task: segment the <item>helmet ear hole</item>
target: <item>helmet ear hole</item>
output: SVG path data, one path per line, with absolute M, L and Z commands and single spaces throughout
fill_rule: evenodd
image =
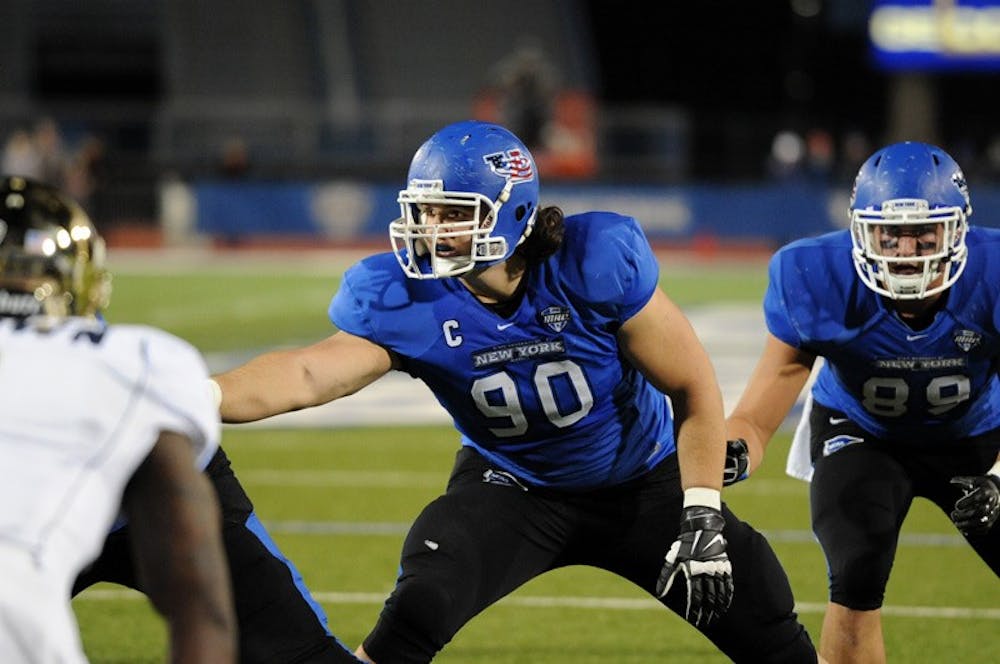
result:
M 518 222 L 522 221 L 525 216 L 527 212 L 525 205 L 521 205 L 516 208 L 515 213 L 515 217 Z

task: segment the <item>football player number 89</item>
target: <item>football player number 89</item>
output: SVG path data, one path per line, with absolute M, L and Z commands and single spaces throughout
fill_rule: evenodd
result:
M 572 425 L 587 415 L 593 406 L 593 397 L 581 367 L 572 361 L 565 360 L 539 364 L 535 369 L 533 376 L 534 385 L 545 414 L 549 421 L 556 426 L 562 428 Z M 507 372 L 499 372 L 475 381 L 472 386 L 472 396 L 479 410 L 489 418 L 504 417 L 511 419 L 511 426 L 489 429 L 496 437 L 510 437 L 524 434 L 528 428 L 528 420 L 523 410 L 514 379 Z M 560 412 L 553 384 L 569 385 L 575 393 L 576 407 L 567 413 Z
M 909 394 L 909 385 L 900 377 L 872 377 L 863 384 L 863 405 L 872 414 L 887 417 L 896 417 L 904 415 L 907 411 L 906 404 Z M 970 394 L 970 385 L 968 377 L 963 375 L 938 376 L 930 381 L 926 389 L 926 401 L 929 406 L 928 412 L 932 415 L 941 415 L 969 398 Z

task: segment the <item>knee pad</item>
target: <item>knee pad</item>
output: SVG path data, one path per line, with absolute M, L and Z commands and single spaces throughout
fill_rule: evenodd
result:
M 456 618 L 456 605 L 448 580 L 427 575 L 404 575 L 398 582 L 382 611 L 376 626 L 364 642 L 365 652 L 376 661 L 389 661 L 410 664 L 429 662 L 451 639 L 466 618 Z
M 853 610 L 873 610 L 881 607 L 884 599 L 884 593 L 892 563 L 893 551 L 873 550 L 857 551 L 849 555 L 841 555 L 835 564 L 827 559 L 830 566 L 830 600 Z
M 454 618 L 456 610 L 461 611 L 455 600 L 450 583 L 445 579 L 424 575 L 419 577 L 402 578 L 387 603 L 386 608 L 391 611 L 396 619 L 407 624 L 422 633 L 432 635 L 439 650 L 453 635 L 452 624 L 465 621 Z

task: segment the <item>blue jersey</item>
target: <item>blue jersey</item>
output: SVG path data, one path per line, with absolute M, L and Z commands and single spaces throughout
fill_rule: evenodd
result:
M 503 318 L 476 298 L 456 279 L 407 279 L 392 252 L 368 257 L 348 270 L 328 312 L 333 323 L 341 329 L 385 347 L 403 358 L 406 372 L 424 381 L 453 419 L 464 445 L 473 447 L 494 464 L 536 485 L 578 489 L 615 485 L 642 474 L 675 450 L 670 412 L 665 397 L 620 356 L 615 332 L 649 301 L 658 285 L 658 264 L 636 220 L 604 211 L 566 217 L 564 242 L 556 253 L 524 274 L 524 296 L 514 314 Z
M 945 443 L 1000 427 L 1000 380 L 997 375 L 1000 345 L 1000 230 L 973 227 L 967 234 L 968 260 L 965 272 L 946 293 L 946 302 L 926 329 L 915 330 L 906 325 L 883 299 L 865 286 L 857 276 L 852 262 L 849 230 L 793 242 L 776 253 L 770 263 L 770 281 L 764 304 L 769 331 L 786 343 L 825 358 L 812 391 L 815 401 L 845 414 L 864 429 L 877 436 L 904 442 Z

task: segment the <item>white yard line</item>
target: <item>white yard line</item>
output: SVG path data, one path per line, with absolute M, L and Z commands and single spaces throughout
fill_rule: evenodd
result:
M 447 472 L 385 471 L 362 471 L 340 470 L 319 471 L 297 470 L 240 470 L 239 475 L 241 482 L 250 485 L 327 487 L 374 488 L 444 488 L 447 481 Z
M 416 488 L 443 487 L 448 477 L 448 468 L 442 467 L 441 471 L 363 470 L 333 469 L 329 470 L 296 470 L 244 469 L 239 471 L 239 477 L 244 483 L 265 486 L 344 487 L 361 488 Z M 792 478 L 784 479 L 756 478 L 726 490 L 738 494 L 773 496 L 808 496 L 808 484 Z M 457 433 L 455 439 L 456 451 L 459 444 Z
M 267 521 L 264 526 L 272 533 L 325 536 L 330 535 L 356 535 L 403 536 L 411 525 L 407 522 L 320 521 L 294 520 Z M 906 547 L 929 548 L 936 547 L 955 548 L 967 546 L 966 541 L 960 535 L 948 533 L 900 533 L 899 546 Z M 815 537 L 811 531 L 798 529 L 784 529 L 776 530 L 758 529 L 771 542 L 816 544 Z
M 573 596 L 526 596 L 514 595 L 499 601 L 499 605 L 529 608 L 567 608 L 627 611 L 644 610 L 663 610 L 663 606 L 653 599 L 639 598 Z M 883 615 L 890 616 L 926 618 L 1000 620 L 1000 608 L 905 606 L 886 605 L 882 609 Z M 385 599 L 385 595 L 380 593 L 354 593 L 325 591 L 311 593 L 317 601 L 333 604 L 348 604 L 381 605 Z M 125 589 L 113 590 L 101 588 L 87 590 L 75 599 L 79 602 L 123 600 L 135 600 L 144 599 L 143 595 L 135 591 Z M 794 610 L 801 614 L 823 614 L 826 608 L 825 602 L 797 602 Z

